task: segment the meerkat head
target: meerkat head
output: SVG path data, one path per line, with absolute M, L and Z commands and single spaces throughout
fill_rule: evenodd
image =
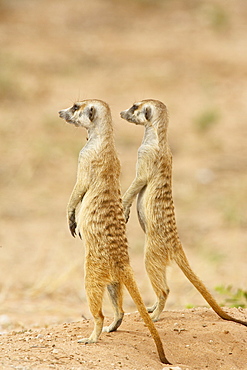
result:
M 168 112 L 166 110 L 166 106 L 161 102 L 157 100 L 153 100 L 149 99 L 150 100 L 143 100 L 134 104 L 132 107 L 120 113 L 121 118 L 125 119 L 129 122 L 134 123 L 138 125 L 150 126 L 158 120 L 164 112 Z
M 89 129 L 98 123 L 99 119 L 106 116 L 110 116 L 110 110 L 107 104 L 100 100 L 83 100 L 85 101 L 76 102 L 73 106 L 66 109 L 59 111 L 59 116 L 64 119 L 68 123 L 73 124 L 77 127 L 83 127 Z

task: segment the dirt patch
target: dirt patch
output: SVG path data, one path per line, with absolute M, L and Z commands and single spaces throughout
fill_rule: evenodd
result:
M 125 315 L 121 328 L 115 333 L 103 334 L 97 344 L 86 345 L 77 343 L 78 339 L 90 334 L 92 327 L 92 321 L 86 320 L 50 326 L 42 329 L 24 329 L 20 331 L 14 331 L 1 336 L 1 348 L 0 361 L 2 369 L 72 369 L 113 369 L 117 370 L 124 369 L 132 370 L 147 369 L 159 370 L 172 368 L 159 362 L 153 341 L 138 314 L 133 313 Z M 247 351 L 246 328 L 240 325 L 232 323 L 227 323 L 217 317 L 211 310 L 199 308 L 190 310 L 164 312 L 160 320 L 156 325 L 162 338 L 166 352 L 168 358 L 176 369 L 209 369 L 213 370 L 222 369 L 247 369 Z M 246 317 L 247 311 L 227 310 L 234 315 Z M 110 322 L 108 317 L 105 322 Z

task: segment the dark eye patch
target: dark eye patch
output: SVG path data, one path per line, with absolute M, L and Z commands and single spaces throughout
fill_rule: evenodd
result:
M 80 106 L 78 104 L 74 104 L 72 108 L 73 113 L 78 110 L 79 110 Z
M 135 103 L 130 109 L 130 111 L 129 109 L 130 113 L 134 113 L 134 111 L 138 109 L 138 107 Z

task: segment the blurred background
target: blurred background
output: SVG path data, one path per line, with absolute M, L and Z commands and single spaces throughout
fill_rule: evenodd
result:
M 58 116 L 58 110 L 71 106 L 77 99 L 96 98 L 104 100 L 110 104 L 114 123 L 116 145 L 122 166 L 121 182 L 124 193 L 134 177 L 137 150 L 142 138 L 143 130 L 120 119 L 119 112 L 131 106 L 134 101 L 146 98 L 159 99 L 167 105 L 170 116 L 169 139 L 174 158 L 173 165 L 173 191 L 179 234 L 194 271 L 201 277 L 220 303 L 245 305 L 247 271 L 246 267 L 247 227 L 246 203 L 247 171 L 246 123 L 247 111 L 247 2 L 240 0 L 90 0 L 0 0 L 0 250 L 0 330 L 80 319 L 81 315 L 89 317 L 83 282 L 84 249 L 80 240 L 71 238 L 66 221 L 66 205 L 75 182 L 78 153 L 86 141 L 86 132 L 65 124 Z M 127 229 L 132 263 L 137 281 L 146 304 L 152 304 L 155 298 L 146 275 L 143 262 L 144 235 L 138 223 L 134 204 Z M 176 266 L 169 268 L 168 280 L 171 291 L 166 307 L 173 310 L 206 304 Z M 126 293 L 125 311 L 135 311 L 132 301 Z M 111 314 L 109 302 L 106 298 L 105 313 Z

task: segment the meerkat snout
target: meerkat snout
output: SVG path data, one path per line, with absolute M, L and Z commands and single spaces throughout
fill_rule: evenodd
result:
M 64 119 L 66 119 L 64 120 L 68 122 L 70 119 L 71 118 L 69 113 L 68 110 L 69 109 L 62 109 L 64 110 L 60 110 L 58 113 L 60 118 Z
M 126 115 L 126 111 L 121 111 L 120 113 L 120 117 L 124 119 Z
M 134 113 L 134 111 L 130 109 L 125 110 L 120 112 L 120 117 L 123 119 L 128 121 L 129 122 L 137 124 L 136 119 L 136 118 L 133 113 Z

